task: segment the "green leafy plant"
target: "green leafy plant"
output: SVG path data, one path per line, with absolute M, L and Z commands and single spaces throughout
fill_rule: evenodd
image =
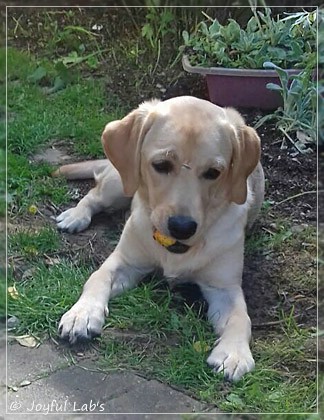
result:
M 262 118 L 256 123 L 256 128 L 260 127 L 263 123 L 269 120 L 275 120 L 277 127 L 294 146 L 299 152 L 303 153 L 309 150 L 307 144 L 316 142 L 317 108 L 317 98 L 316 85 L 313 79 L 313 69 L 308 65 L 304 71 L 296 75 L 291 75 L 285 70 L 271 62 L 265 62 L 264 67 L 277 71 L 280 84 L 272 83 L 267 83 L 267 88 L 271 90 L 277 91 L 281 94 L 284 104 L 273 113 Z
M 51 20 L 47 25 L 48 29 L 53 31 L 53 35 L 52 39 L 48 41 L 49 49 L 52 53 L 48 60 L 43 59 L 38 61 L 38 66 L 28 77 L 28 81 L 39 85 L 46 86 L 43 91 L 48 94 L 54 93 L 64 88 L 75 80 L 81 67 L 87 69 L 96 70 L 103 60 L 103 54 L 109 49 L 101 49 L 97 40 L 98 34 L 92 32 L 80 26 L 70 25 L 66 26 L 59 31 L 57 21 Z M 55 59 L 52 55 L 58 55 Z
M 310 63 L 315 67 L 316 59 L 316 11 L 309 12 L 285 13 L 284 17 L 272 15 L 271 9 L 267 7 L 262 11 L 252 7 L 253 14 L 247 23 L 246 27 L 242 28 L 234 19 L 228 19 L 227 25 L 221 25 L 217 19 L 213 19 L 203 12 L 207 20 L 199 23 L 195 31 L 190 34 L 183 30 L 184 45 L 180 49 L 188 55 L 191 65 L 195 65 L 208 67 L 212 66 L 216 67 L 262 69 L 264 61 L 269 61 L 283 68 L 303 68 Z
M 167 8 L 163 8 L 162 10 L 150 7 L 148 12 L 146 16 L 146 23 L 142 26 L 141 33 L 143 37 L 148 40 L 151 46 L 154 50 L 158 49 L 161 41 L 166 35 L 175 33 L 174 25 L 175 21 L 175 16 L 173 12 Z
M 149 73 L 154 74 L 160 60 L 161 50 L 161 45 L 165 39 L 169 35 L 175 35 L 176 33 L 175 27 L 176 17 L 172 10 L 170 10 L 167 8 L 161 8 L 149 7 L 146 16 L 146 23 L 142 26 L 141 30 L 141 34 L 143 38 L 149 42 L 150 47 L 156 55 L 156 60 L 155 65 Z

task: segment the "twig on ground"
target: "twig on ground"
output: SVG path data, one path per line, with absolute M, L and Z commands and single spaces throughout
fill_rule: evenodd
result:
M 265 327 L 274 326 L 282 324 L 282 323 L 286 321 L 283 319 L 284 320 L 280 320 L 265 322 L 264 323 L 252 324 L 253 329 L 254 328 L 261 328 Z M 296 320 L 301 317 L 301 314 L 298 314 L 292 317 L 294 318 L 292 319 Z
M 282 127 L 279 127 L 279 130 L 282 131 L 282 132 L 288 139 L 298 151 L 299 152 L 302 154 L 304 154 L 304 151 L 300 149 L 294 141 Z
M 274 207 L 282 204 L 283 203 L 291 200 L 302 196 L 308 194 L 316 194 L 317 192 L 316 190 L 311 190 L 313 191 L 307 191 L 288 197 L 285 199 L 281 201 L 274 204 Z M 321 190 L 317 193 L 323 193 L 324 191 L 324 190 Z
M 21 19 L 23 15 L 20 15 L 18 19 L 17 19 L 14 17 L 12 17 L 12 18 L 16 24 L 13 32 L 14 34 L 15 36 L 16 34 L 19 26 L 24 34 L 25 34 L 25 31 L 20 23 L 20 19 Z
M 53 207 L 56 211 L 61 211 L 59 207 L 55 205 L 52 201 L 49 201 L 49 205 Z

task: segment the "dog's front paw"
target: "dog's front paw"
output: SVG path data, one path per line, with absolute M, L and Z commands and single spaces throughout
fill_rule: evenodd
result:
M 89 225 L 91 221 L 91 214 L 88 213 L 85 208 L 80 209 L 77 207 L 75 207 L 62 212 L 56 219 L 58 229 L 71 233 L 78 232 L 85 230 Z
M 85 302 L 78 301 L 70 310 L 63 315 L 60 321 L 58 329 L 59 334 L 62 339 L 67 340 L 73 345 L 77 341 L 89 340 L 101 334 L 102 329 L 106 315 L 108 315 L 108 308 L 97 304 L 93 302 Z
M 248 343 L 233 342 L 220 339 L 218 345 L 213 350 L 207 360 L 207 362 L 213 369 L 217 373 L 223 373 L 226 379 L 232 381 L 238 381 L 244 374 L 253 370 L 255 363 L 250 350 Z

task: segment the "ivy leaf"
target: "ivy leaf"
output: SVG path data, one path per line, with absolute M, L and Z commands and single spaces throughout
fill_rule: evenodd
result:
M 47 74 L 47 72 L 45 68 L 41 66 L 39 66 L 32 74 L 28 76 L 28 80 L 31 82 L 36 83 L 43 79 Z
M 59 76 L 57 76 L 54 81 L 54 85 L 50 88 L 45 89 L 44 92 L 47 94 L 51 94 L 55 93 L 60 90 L 64 89 L 66 85 L 65 81 Z
M 145 24 L 142 28 L 141 33 L 144 38 L 148 39 L 152 39 L 153 37 L 153 30 L 150 24 Z

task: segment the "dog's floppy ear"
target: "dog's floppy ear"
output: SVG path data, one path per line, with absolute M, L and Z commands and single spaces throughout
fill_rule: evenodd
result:
M 130 196 L 134 195 L 138 187 L 139 179 L 140 155 L 141 144 L 153 121 L 154 114 L 149 112 L 153 109 L 154 101 L 145 103 L 122 119 L 108 123 L 105 128 L 101 138 L 104 150 L 107 157 L 117 169 L 121 177 L 125 195 Z
M 260 140 L 256 132 L 253 128 L 244 125 L 238 129 L 238 132 L 233 142 L 233 151 L 231 167 L 231 171 L 230 200 L 238 204 L 242 204 L 246 201 L 247 195 L 247 179 L 259 162 L 261 150 Z

